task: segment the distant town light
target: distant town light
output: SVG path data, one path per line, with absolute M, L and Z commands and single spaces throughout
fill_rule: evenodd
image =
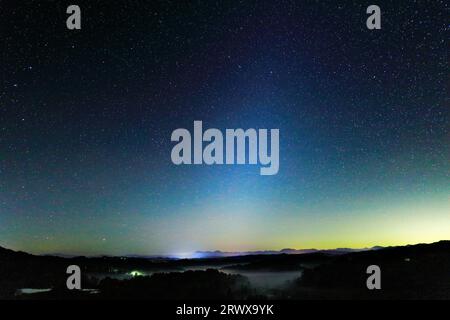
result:
M 145 274 L 139 271 L 134 270 L 129 273 L 132 277 L 142 276 L 146 275 Z

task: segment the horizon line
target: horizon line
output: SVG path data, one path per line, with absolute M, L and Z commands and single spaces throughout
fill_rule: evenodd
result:
M 20 252 L 38 256 L 53 256 L 70 258 L 79 257 L 85 257 L 89 258 L 104 257 L 131 258 L 161 258 L 184 259 L 199 259 L 203 257 L 195 257 L 196 254 L 212 254 L 208 257 L 213 257 L 214 253 L 221 254 L 232 254 L 228 257 L 243 255 L 261 254 L 262 253 L 270 254 L 269 252 L 275 252 L 271 254 L 282 253 L 283 250 L 306 251 L 310 250 L 319 252 L 323 251 L 344 250 L 356 250 L 364 251 L 376 248 L 384 249 L 382 248 L 400 247 L 417 245 L 438 243 L 444 241 L 450 241 L 450 239 L 442 239 L 437 241 L 427 242 L 423 242 L 403 244 L 382 246 L 378 245 L 355 248 L 353 247 L 340 247 L 319 249 L 315 248 L 299 248 L 301 249 L 287 247 L 280 249 L 242 250 L 244 251 L 223 251 L 219 249 L 215 250 L 196 250 L 191 252 L 179 253 L 153 254 L 134 254 L 130 253 L 126 254 L 105 254 L 101 253 L 97 254 L 67 253 L 57 252 L 39 253 L 35 253 L 18 249 L 13 249 L 10 247 L 4 246 L 0 244 L 0 248 L 16 252 Z

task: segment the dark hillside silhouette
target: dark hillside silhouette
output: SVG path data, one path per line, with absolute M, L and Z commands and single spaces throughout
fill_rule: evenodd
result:
M 68 258 L 49 256 L 38 256 L 6 249 L 0 247 L 0 299 L 7 299 L 199 299 L 247 299 L 256 298 L 301 299 L 450 299 L 450 241 L 441 241 L 436 243 L 384 248 L 338 255 L 319 252 L 296 254 L 255 255 L 218 258 L 188 259 L 105 257 L 80 257 Z M 279 288 L 270 291 L 253 287 L 251 282 L 239 273 L 249 274 L 263 272 L 266 277 L 275 277 L 279 274 L 292 271 L 302 273 L 301 277 Z M 66 289 L 66 267 L 73 264 L 80 266 L 82 273 L 82 286 L 86 291 L 70 291 Z M 369 265 L 377 265 L 381 268 L 382 290 L 367 290 L 366 285 L 366 270 Z M 18 290 L 23 288 L 49 289 L 51 291 L 24 295 L 18 295 Z M 131 276 L 134 270 L 145 276 Z M 232 274 L 224 273 L 228 270 L 234 270 Z M 190 268 L 199 270 L 189 272 Z

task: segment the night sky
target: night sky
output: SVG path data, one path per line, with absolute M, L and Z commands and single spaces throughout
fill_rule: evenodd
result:
M 99 254 L 183 254 L 199 250 L 235 251 L 292 248 L 368 247 L 439 241 L 450 237 L 449 171 L 449 5 L 441 1 L 198 1 L 73 1 L 0 1 L 0 246 L 34 253 Z M 280 128 L 280 168 L 277 175 L 261 176 L 257 165 L 173 165 L 170 156 L 174 143 L 169 140 L 173 129 L 186 128 L 192 132 L 194 119 L 203 121 L 204 128 Z M 82 9 L 82 30 L 69 31 L 66 27 L 66 7 L 77 3 Z M 373 3 L 382 7 L 382 30 L 366 29 L 366 8 Z

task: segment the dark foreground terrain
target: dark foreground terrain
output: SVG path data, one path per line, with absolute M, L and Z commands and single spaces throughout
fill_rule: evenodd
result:
M 0 299 L 450 299 L 450 241 L 442 241 L 432 244 L 424 244 L 336 254 L 328 252 L 317 252 L 298 254 L 249 255 L 232 257 L 219 257 L 200 259 L 188 259 L 103 257 L 89 258 L 83 257 L 67 258 L 51 256 L 38 256 L 6 249 L 0 247 Z M 66 289 L 66 268 L 70 265 L 79 265 L 82 271 L 82 291 Z M 367 290 L 366 283 L 368 276 L 366 270 L 369 265 L 378 265 L 381 269 L 381 290 Z M 252 279 L 263 279 L 269 283 L 275 278 L 291 274 L 290 280 L 274 285 L 265 285 Z

